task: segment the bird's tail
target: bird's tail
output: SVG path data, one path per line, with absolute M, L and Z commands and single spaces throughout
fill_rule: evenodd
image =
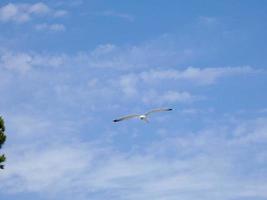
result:
M 144 121 L 147 123 L 149 123 L 149 120 L 146 118 L 144 118 Z

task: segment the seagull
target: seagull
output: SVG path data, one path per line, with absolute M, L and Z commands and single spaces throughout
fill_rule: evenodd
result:
M 150 122 L 148 120 L 148 115 L 149 115 L 156 112 L 170 111 L 174 109 L 168 108 L 158 108 L 160 109 L 155 109 L 147 112 L 143 114 L 134 114 L 121 117 L 113 120 L 113 122 L 118 122 L 129 119 L 136 118 L 140 118 L 138 119 L 142 120 L 146 122 Z

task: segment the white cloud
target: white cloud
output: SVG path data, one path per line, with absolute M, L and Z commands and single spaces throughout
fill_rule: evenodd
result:
M 180 113 L 184 115 L 194 116 L 197 115 L 201 115 L 201 114 L 203 115 L 211 113 L 215 112 L 214 111 L 214 109 L 213 108 L 203 109 L 192 108 L 194 107 L 190 108 L 186 108 L 182 110 L 181 111 Z
M 64 56 L 54 56 L 46 55 L 31 53 L 23 53 L 19 52 L 17 53 L 5 50 L 0 50 L 0 67 L 13 71 L 21 73 L 25 73 L 30 71 L 31 69 L 41 67 L 57 67 L 62 65 L 64 61 Z
M 48 120 L 43 120 L 39 119 L 36 117 L 31 117 L 27 115 L 16 115 L 18 116 L 13 116 L 12 115 L 11 120 L 9 123 L 11 127 L 16 127 L 15 129 L 11 130 L 13 133 L 17 138 L 30 137 L 34 136 L 39 137 L 41 133 L 42 134 L 47 134 L 46 130 L 49 130 L 52 126 L 51 122 L 46 121 Z
M 200 16 L 198 19 L 200 24 L 207 25 L 213 25 L 218 23 L 218 18 L 207 16 Z
M 235 76 L 245 74 L 249 74 L 258 72 L 260 71 L 249 66 L 245 66 L 243 67 L 223 67 L 205 68 L 201 68 L 189 67 L 183 70 L 177 70 L 173 69 L 165 70 L 152 70 L 143 72 L 139 75 L 141 79 L 147 82 L 150 82 L 162 80 L 185 80 L 191 81 L 194 83 L 201 84 L 205 85 L 212 84 L 218 79 L 224 77 L 231 76 Z
M 32 66 L 32 58 L 30 55 L 23 53 L 14 54 L 7 52 L 0 55 L 0 66 L 9 70 L 20 71 L 18 72 L 24 73 L 30 70 Z
M 65 10 L 56 10 L 53 15 L 55 16 L 53 17 L 62 17 L 67 15 L 69 13 Z
M 258 119 L 251 121 L 247 121 L 244 123 L 240 123 L 236 129 L 234 130 L 235 136 L 235 140 L 233 141 L 234 143 L 245 144 L 262 143 L 260 142 L 265 143 L 266 140 L 267 142 L 267 123 L 266 118 L 258 118 Z
M 132 74 L 128 74 L 130 75 L 124 75 L 119 79 L 121 80 L 119 80 L 122 91 L 126 96 L 131 97 L 138 95 L 138 92 L 137 87 L 138 81 L 137 77 Z
M 177 103 L 175 102 L 184 103 L 190 103 L 200 98 L 194 96 L 188 92 L 182 92 L 172 91 L 168 91 L 161 93 L 159 92 L 158 94 L 156 91 L 150 90 L 152 91 L 147 91 L 143 94 L 142 99 L 143 102 L 147 104 L 159 104 L 161 105 L 165 103 Z
M 176 50 L 171 47 L 164 43 L 164 39 L 160 39 L 153 41 L 134 46 L 124 46 L 120 47 L 112 44 L 99 45 L 96 49 L 91 52 L 87 54 L 82 54 L 82 58 L 90 61 L 90 66 L 93 67 L 111 68 L 119 70 L 125 70 L 133 68 L 137 69 L 141 69 L 153 67 L 153 68 L 160 67 L 166 67 L 166 65 L 172 67 L 177 66 L 181 62 L 191 57 L 195 54 L 189 50 Z
M 37 16 L 42 16 L 46 15 L 50 16 L 59 17 L 66 15 L 68 13 L 64 10 L 56 10 L 51 8 L 47 5 L 45 3 L 39 2 L 40 3 L 30 4 L 20 4 L 10 3 L 1 7 L 0 8 L 0 21 L 5 22 L 12 22 L 23 23 L 28 21 Z
M 115 17 L 120 18 L 126 20 L 130 22 L 133 22 L 135 19 L 135 17 L 129 14 L 117 12 L 111 11 L 105 11 L 101 12 L 98 12 L 97 15 L 111 17 Z
M 176 57 L 179 53 L 163 52 L 154 49 L 153 45 L 135 46 L 122 48 L 112 44 L 107 44 L 105 45 L 100 45 L 90 52 L 81 52 L 71 55 L 65 54 L 63 53 L 59 55 L 49 55 L 34 53 L 30 52 L 30 53 L 21 52 L 15 53 L 11 51 L 0 51 L 0 57 L 7 52 L 11 55 L 27 54 L 27 56 L 34 57 L 33 60 L 43 58 L 44 64 L 46 58 L 46 62 L 50 62 L 51 58 L 54 60 L 61 60 L 61 64 L 64 66 L 73 66 L 86 67 L 102 69 L 115 69 L 119 71 L 125 71 L 131 69 L 135 69 L 136 73 L 132 73 L 139 81 L 143 81 L 149 83 L 165 80 L 186 80 L 205 85 L 211 84 L 220 78 L 224 77 L 255 73 L 261 71 L 249 66 L 227 67 L 206 67 L 201 68 L 193 67 L 189 67 L 179 70 L 176 63 L 173 67 L 169 67 L 166 69 L 159 69 L 159 66 L 168 65 L 172 66 L 173 64 L 169 63 L 169 60 L 173 60 L 172 57 Z M 38 24 L 34 27 L 38 30 L 59 31 L 63 31 L 67 28 L 62 24 L 50 24 L 44 23 L 42 24 Z M 146 69 L 153 68 L 150 70 Z
M 194 98 L 190 93 L 186 92 L 180 92 L 172 91 L 168 91 L 160 97 L 163 99 L 160 101 L 174 102 L 178 101 L 179 102 L 189 102 L 193 100 Z
M 266 143 L 266 118 L 243 122 L 233 125 L 217 123 L 214 129 L 206 129 L 193 133 L 172 133 L 177 136 L 173 138 L 167 138 L 171 130 L 167 130 L 164 138 L 151 144 L 141 147 L 141 151 L 134 150 L 130 153 L 119 151 L 107 145 L 103 140 L 97 141 L 98 145 L 80 142 L 81 134 L 91 135 L 91 131 L 80 132 L 79 125 L 74 125 L 82 120 L 70 111 L 71 123 L 64 121 L 65 117 L 48 119 L 44 108 L 38 114 L 31 116 L 22 110 L 20 115 L 6 115 L 12 143 L 6 144 L 5 151 L 8 156 L 8 160 L 5 171 L 0 177 L 1 186 L 0 193 L 4 194 L 8 192 L 20 194 L 20 192 L 35 192 L 42 195 L 51 194 L 51 199 L 81 197 L 78 199 L 108 199 L 153 199 L 158 200 L 163 199 L 170 200 L 179 198 L 190 200 L 198 198 L 215 199 L 219 196 L 219 200 L 242 197 L 259 197 L 266 198 L 267 194 L 262 186 L 267 180 L 264 172 L 252 172 L 261 178 L 249 177 L 241 174 L 252 168 L 246 164 L 257 166 L 267 163 L 267 153 L 260 148 L 255 150 L 254 146 Z M 39 103 L 44 101 L 45 106 L 49 105 L 50 114 L 57 115 L 57 107 L 65 104 L 64 112 L 72 109 L 67 102 L 75 103 L 87 113 L 82 116 L 98 118 L 106 117 L 102 115 L 99 117 L 100 109 L 107 115 L 106 102 L 113 104 L 121 101 L 122 96 L 120 92 L 133 100 L 135 107 L 138 101 L 155 104 L 172 103 L 179 102 L 184 103 L 198 100 L 198 96 L 182 90 L 176 90 L 175 85 L 166 90 L 156 86 L 146 85 L 150 81 L 175 80 L 188 80 L 204 84 L 214 83 L 220 77 L 244 74 L 254 72 L 254 68 L 190 68 L 182 70 L 165 70 L 148 71 L 112 76 L 107 76 L 108 71 L 105 67 L 99 71 L 100 76 L 95 76 L 96 69 L 91 71 L 82 64 L 76 66 L 75 70 L 68 71 L 71 59 L 64 55 L 53 56 L 49 55 L 32 53 L 15 53 L 2 51 L 0 65 L 8 70 L 25 71 L 33 70 L 32 79 L 16 82 L 17 76 L 13 79 L 16 91 L 10 90 L 17 96 L 22 94 L 22 103 L 26 101 L 24 96 L 30 96 L 30 107 L 34 110 L 41 107 L 32 102 L 36 92 L 44 92 L 35 100 Z M 59 75 L 64 71 L 65 79 L 48 71 L 44 74 L 41 69 L 49 67 L 59 69 Z M 114 51 L 115 47 L 111 45 L 105 47 L 95 54 L 99 55 Z M 88 112 L 87 105 L 94 106 L 93 102 L 100 102 L 97 108 L 97 114 Z M 86 127 L 100 125 L 96 123 L 86 123 Z M 18 83 L 22 83 L 25 90 L 21 90 Z M 140 134 L 154 134 L 153 129 L 149 132 Z M 4 100 L 9 101 L 7 97 L 2 97 L 0 101 Z M 115 133 L 121 136 L 119 131 L 112 129 Z M 105 119 L 101 125 L 106 128 Z M 32 85 L 36 85 L 36 91 L 32 89 Z M 240 177 L 235 177 L 237 173 L 241 173 Z M 40 82 L 46 87 L 39 87 Z M 13 98 L 11 105 L 16 103 Z M 206 82 L 206 75 L 210 81 Z M 22 93 L 15 93 L 18 89 Z M 126 145 L 133 145 L 135 141 Z M 118 106 L 113 109 L 118 111 Z M 247 156 L 250 162 L 247 164 Z M 129 132 L 127 127 L 125 133 Z
M 4 193 L 37 192 L 44 195 L 48 191 L 52 199 L 64 198 L 69 199 L 77 195 L 82 199 L 92 198 L 97 199 L 105 199 L 109 197 L 113 199 L 152 199 L 159 200 L 163 198 L 169 200 L 180 198 L 188 200 L 199 198 L 223 200 L 233 198 L 267 198 L 266 188 L 266 174 L 264 170 L 258 170 L 257 166 L 265 166 L 267 161 L 266 151 L 262 147 L 257 148 L 257 144 L 266 145 L 266 141 L 259 137 L 250 144 L 238 143 L 235 131 L 245 124 L 250 124 L 242 129 L 243 130 L 238 139 L 254 132 L 263 136 L 266 131 L 266 118 L 238 122 L 234 125 L 218 123 L 214 129 L 210 128 L 193 133 L 188 133 L 157 141 L 147 146 L 141 151 L 135 151 L 131 153 L 125 153 L 110 149 L 101 142 L 95 145 L 74 140 L 68 143 L 55 140 L 44 146 L 36 146 L 32 143 L 19 143 L 8 148 L 9 159 L 5 170 L 0 177 L 2 184 L 0 191 Z
M 42 24 L 37 24 L 35 27 L 36 30 L 41 31 L 46 30 L 54 32 L 60 32 L 65 31 L 66 28 L 65 27 L 63 24 L 48 24 L 44 23 Z
M 205 86 L 216 83 L 218 79 L 231 76 L 235 76 L 246 75 L 259 72 L 260 70 L 255 69 L 251 67 L 232 67 L 210 68 L 199 68 L 189 67 L 183 70 L 170 69 L 168 70 L 155 70 L 145 71 L 137 73 L 131 73 L 120 76 L 119 81 L 119 88 L 125 96 L 134 99 L 138 99 L 147 104 L 161 105 L 165 103 L 191 103 L 195 101 L 203 100 L 207 97 L 204 96 L 194 95 L 187 91 L 183 91 L 183 86 L 177 87 L 177 85 L 182 85 L 178 83 L 186 82 L 190 82 L 191 87 L 200 85 Z M 162 84 L 171 89 L 166 89 L 162 93 Z M 118 81 L 114 80 L 115 84 Z
M 258 110 L 259 113 L 267 113 L 267 108 L 261 108 L 263 109 Z
M 59 143 L 54 146 L 48 145 L 44 148 L 38 148 L 33 145 L 28 144 L 28 146 L 21 146 L 12 150 L 8 152 L 9 156 L 9 161 L 6 167 L 6 172 L 3 177 L 6 182 L 7 189 L 13 192 L 42 192 L 46 191 L 50 189 L 51 191 L 55 190 L 60 191 L 61 187 L 65 188 L 71 182 L 74 177 L 78 178 L 84 170 L 89 166 L 91 158 L 89 154 L 85 150 L 81 150 L 82 146 L 81 143 L 79 146 L 65 145 Z M 21 186 L 14 188 L 8 187 L 17 185 L 18 184 Z M 55 182 L 59 182 L 58 183 L 56 188 L 53 186 Z
M 184 91 L 181 92 L 177 91 L 170 90 L 163 92 L 156 87 L 153 89 L 148 87 L 146 83 L 141 80 L 139 75 L 133 74 L 129 74 L 125 75 L 122 75 L 119 80 L 119 88 L 126 97 L 129 98 L 141 100 L 143 103 L 153 105 L 161 105 L 165 103 L 177 103 L 175 102 L 184 103 L 189 103 L 198 100 L 202 99 L 201 98 L 193 95 L 188 92 Z M 116 80 L 113 81 L 116 83 Z
M 31 4 L 33 5 L 28 5 L 28 7 L 26 8 L 26 7 L 24 8 L 26 9 L 28 9 L 29 14 L 30 13 L 39 14 L 44 14 L 49 13 L 51 9 L 45 4 L 40 2 L 39 3 Z M 25 4 L 24 7 L 25 6 L 26 6 Z
M 101 97 L 109 95 L 110 99 L 116 99 L 119 94 L 120 98 L 118 101 L 124 102 L 131 101 L 135 101 L 156 106 L 175 103 L 190 103 L 204 99 L 206 96 L 196 95 L 190 91 L 194 87 L 201 85 L 208 85 L 216 83 L 218 79 L 231 76 L 237 76 L 255 73 L 260 71 L 251 67 L 229 67 L 203 68 L 189 67 L 181 70 L 174 68 L 159 70 L 151 69 L 153 70 L 139 69 L 138 66 L 135 73 L 124 73 L 124 69 L 118 70 L 116 75 L 100 77 L 96 84 L 90 84 L 90 92 L 84 92 L 89 85 L 79 87 L 66 85 L 62 83 L 54 86 L 54 91 L 58 96 L 66 94 L 69 98 L 64 99 L 65 103 L 70 103 L 74 105 L 76 101 L 86 100 L 89 94 L 91 104 Z M 91 52 L 84 52 L 72 55 L 62 54 L 43 54 L 31 52 L 24 53 L 22 52 L 13 52 L 5 50 L 0 50 L 0 67 L 12 73 L 13 71 L 18 73 L 30 75 L 33 71 L 39 73 L 43 71 L 56 70 L 63 72 L 66 76 L 70 76 L 73 66 L 87 74 L 92 68 L 97 73 L 103 73 L 103 70 L 107 70 L 114 67 L 114 61 L 120 65 L 128 62 L 127 55 L 124 59 L 116 58 L 116 55 L 120 55 L 120 48 L 110 44 L 108 45 L 100 46 Z M 49 25 L 45 24 L 38 28 L 49 28 Z M 134 63 L 131 68 L 135 69 Z M 186 88 L 182 85 L 186 83 Z M 72 93 L 77 95 L 68 95 Z

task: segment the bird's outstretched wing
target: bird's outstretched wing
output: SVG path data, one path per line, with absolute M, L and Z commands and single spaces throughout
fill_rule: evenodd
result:
M 134 115 L 130 115 L 124 116 L 120 118 L 114 119 L 113 122 L 118 122 L 124 120 L 125 120 L 133 118 L 141 116 L 137 114 L 132 114 Z
M 147 115 L 148 115 L 152 113 L 158 112 L 169 111 L 174 110 L 170 108 L 158 108 L 160 109 L 155 109 L 150 111 L 144 114 Z

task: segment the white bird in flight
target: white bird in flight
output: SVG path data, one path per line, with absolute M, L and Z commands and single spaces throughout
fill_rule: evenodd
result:
M 129 119 L 135 118 L 139 118 L 139 119 L 144 121 L 147 122 L 148 122 L 148 115 L 149 115 L 156 112 L 170 111 L 174 109 L 168 108 L 158 108 L 160 109 L 155 109 L 143 114 L 134 114 L 121 117 L 113 120 L 113 122 L 118 122 Z

